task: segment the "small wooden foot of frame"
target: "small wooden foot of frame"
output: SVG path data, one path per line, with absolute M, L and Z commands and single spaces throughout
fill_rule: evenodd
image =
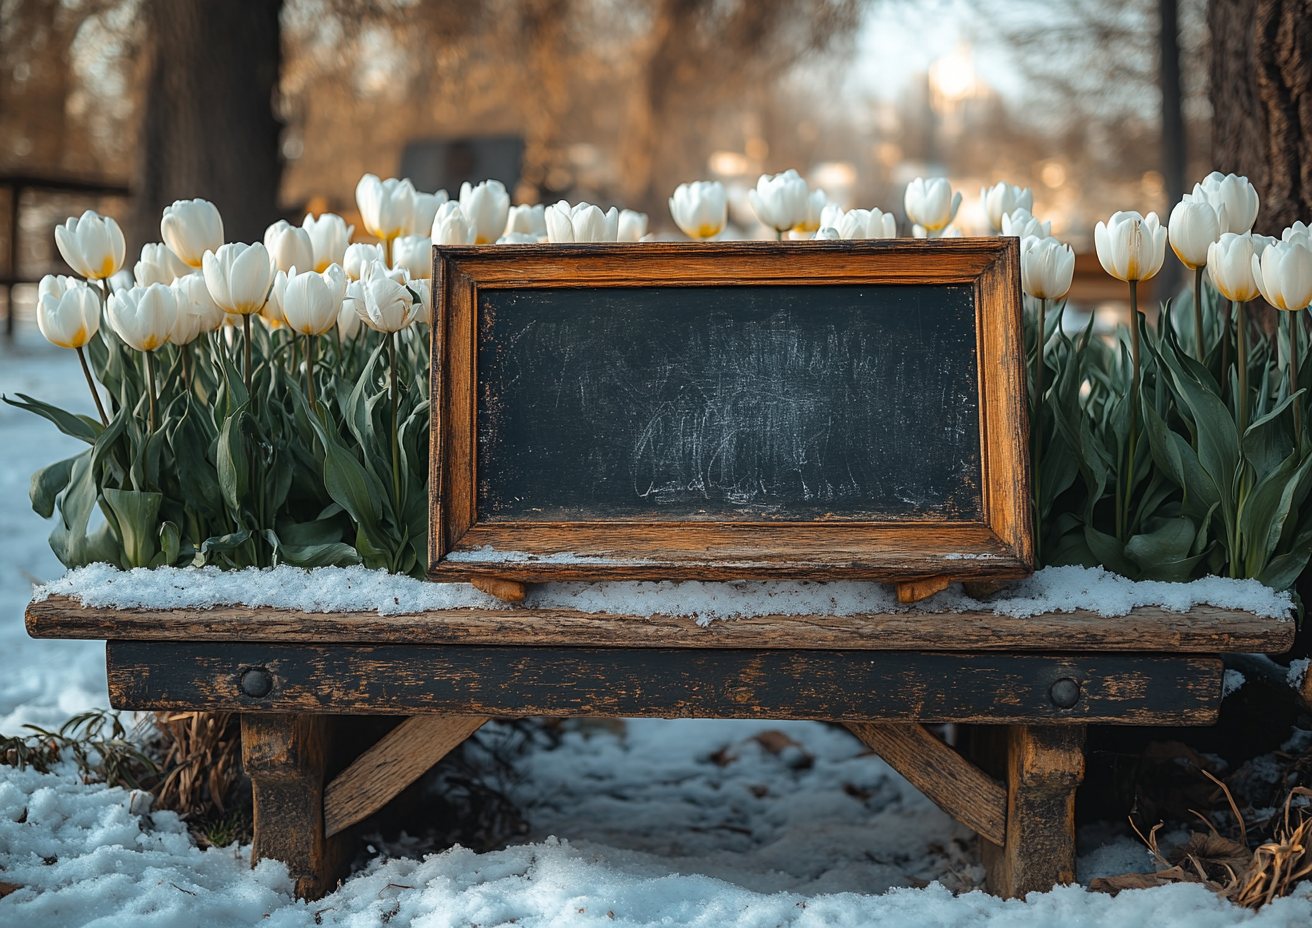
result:
M 1084 773 L 1084 725 L 992 727 L 973 730 L 974 754 L 1006 779 L 1000 783 L 918 724 L 847 723 L 855 735 L 949 815 L 979 833 L 989 892 L 1007 898 L 1018 898 L 1032 891 L 1048 891 L 1056 885 L 1073 882 L 1075 857 L 1074 797 Z
M 916 602 L 926 598 L 947 588 L 952 580 L 946 576 L 931 576 L 896 582 L 897 594 L 899 603 L 908 604 Z
M 469 581 L 476 589 L 507 602 L 522 602 L 526 596 L 526 584 L 522 582 L 505 578 L 476 576 Z
M 348 864 L 343 840 L 326 838 L 323 825 L 323 794 L 330 753 L 333 718 L 329 716 L 262 713 L 244 713 L 242 717 L 243 765 L 253 784 L 254 816 L 252 866 L 261 859 L 272 858 L 286 862 L 298 899 L 317 899 L 335 887 Z

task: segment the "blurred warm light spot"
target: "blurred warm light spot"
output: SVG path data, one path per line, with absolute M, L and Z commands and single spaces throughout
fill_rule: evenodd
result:
M 753 137 L 746 140 L 744 148 L 747 157 L 756 161 L 762 161 L 768 157 L 770 149 L 768 144 L 765 139 L 758 137 Z
M 875 148 L 875 156 L 877 161 L 881 164 L 887 167 L 891 167 L 899 163 L 903 157 L 903 149 L 897 144 L 890 142 L 881 142 Z
M 729 151 L 717 151 L 712 153 L 708 161 L 709 170 L 716 174 L 728 177 L 745 175 L 749 168 L 749 157 L 741 153 Z
M 819 136 L 819 129 L 813 121 L 809 120 L 804 120 L 797 125 L 797 135 L 800 141 L 807 143 L 815 142 Z
M 515 188 L 514 193 L 514 200 L 517 205 L 535 205 L 540 199 L 539 191 L 535 185 L 527 181 L 520 181 Z
M 601 154 L 596 146 L 588 143 L 578 143 L 568 146 L 567 152 L 570 162 L 580 167 L 591 167 L 597 164 L 601 159 Z
M 305 213 L 318 216 L 329 211 L 329 203 L 327 197 L 320 195 L 315 195 L 306 202 Z
M 968 46 L 961 46 L 950 55 L 938 59 L 932 63 L 929 69 L 929 78 L 936 100 L 948 103 L 955 103 L 975 95 L 977 90 L 977 79 L 972 57 Z
M 1162 196 L 1165 190 L 1164 179 L 1162 174 L 1155 170 L 1151 170 L 1146 172 L 1142 175 L 1141 182 L 1144 192 L 1149 196 Z
M 1042 165 L 1039 174 L 1041 180 L 1045 186 L 1055 189 L 1064 185 L 1067 179 L 1066 169 L 1059 161 L 1049 160 Z
M 828 191 L 854 187 L 858 176 L 856 167 L 849 162 L 839 161 L 830 161 L 816 164 L 810 173 L 810 180 L 813 186 L 821 187 Z

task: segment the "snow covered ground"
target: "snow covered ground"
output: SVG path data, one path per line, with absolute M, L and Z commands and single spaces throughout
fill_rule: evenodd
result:
M 1308 925 L 1312 906 L 1305 894 L 1279 901 L 1255 915 L 1221 902 L 1196 884 L 1106 896 L 1071 887 L 1008 903 L 970 890 L 982 876 L 967 829 L 959 827 L 844 731 L 817 723 L 633 719 L 624 724 L 570 724 L 558 746 L 524 754 L 512 795 L 532 825 L 523 845 L 481 855 L 459 847 L 430 855 L 419 842 L 389 845 L 336 892 L 315 904 L 294 903 L 284 867 L 272 861 L 250 870 L 247 847 L 199 851 L 175 814 L 149 811 L 148 796 L 83 784 L 68 770 L 48 776 L 0 765 L 0 894 L 0 926 L 364 926 L 637 925 L 776 926 L 962 926 L 1149 925 L 1159 928 Z M 42 420 L 0 404 L 0 733 L 17 734 L 23 723 L 57 724 L 70 714 L 106 703 L 103 650 L 97 642 L 28 640 L 21 623 L 32 580 L 51 580 L 63 572 L 44 542 L 49 529 L 27 506 L 28 477 L 35 468 L 79 449 Z M 74 354 L 45 346 L 29 325 L 13 347 L 0 340 L 0 393 L 23 392 L 88 413 L 91 408 Z M 1148 857 L 1140 845 L 1094 828 L 1083 837 L 1080 879 L 1147 868 Z

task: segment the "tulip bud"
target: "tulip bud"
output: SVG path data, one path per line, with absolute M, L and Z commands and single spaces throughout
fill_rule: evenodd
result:
M 175 255 L 185 264 L 193 269 L 202 268 L 205 251 L 217 252 L 224 241 L 223 225 L 220 214 L 214 204 L 202 199 L 176 201 L 164 209 L 161 221 L 161 237 Z
M 820 188 L 809 192 L 807 199 L 807 209 L 804 218 L 794 227 L 796 231 L 807 232 L 814 232 L 821 227 L 821 217 L 828 203 L 825 192 Z
M 282 307 L 282 301 L 288 278 L 287 272 L 276 271 L 274 281 L 267 298 L 259 311 L 258 316 L 270 331 L 275 330 L 286 324 L 285 318 Z
M 432 250 L 433 238 L 423 235 L 398 236 L 393 245 L 393 268 L 404 268 L 412 279 L 431 277 L 433 256 Z
M 223 325 L 227 314 L 216 304 L 205 282 L 203 274 L 188 274 L 177 279 L 173 285 L 178 313 L 190 312 L 201 316 L 200 331 L 206 332 L 215 331 Z
M 1282 231 L 1281 241 L 1302 244 L 1306 246 L 1312 247 L 1312 234 L 1304 223 L 1300 221 L 1296 221 L 1293 225 Z
M 415 212 L 415 190 L 410 180 L 391 178 L 384 181 L 372 174 L 365 174 L 356 187 L 356 199 L 366 231 L 379 239 L 390 240 L 413 231 Z
M 572 207 L 566 200 L 546 208 L 544 215 L 548 232 L 548 240 L 553 243 L 586 242 L 613 242 L 617 240 L 619 216 L 615 206 L 605 213 L 595 206 L 582 201 Z
M 698 240 L 706 240 L 719 234 L 725 227 L 727 220 L 727 195 L 723 184 L 717 181 L 712 182 L 698 181 L 693 183 L 679 185 L 669 200 L 671 214 L 677 226 L 689 237 Z
M 891 213 L 885 213 L 878 209 L 855 209 L 842 214 L 835 227 L 841 238 L 846 240 L 861 239 L 884 239 L 896 237 L 896 217 Z
M 647 214 L 626 209 L 619 213 L 618 222 L 617 241 L 624 242 L 639 242 L 647 234 L 648 218 Z
M 1024 209 L 1028 214 L 1033 212 L 1033 197 L 1031 189 L 1000 182 L 991 188 L 981 188 L 981 199 L 990 229 L 995 234 L 1019 234 L 1005 232 L 1003 226 L 1003 218 L 1010 215 L 1018 209 Z
M 1251 259 L 1252 272 L 1259 291 L 1265 300 L 1275 308 L 1286 311 L 1300 311 L 1312 303 L 1312 249 L 1301 242 L 1274 242 L 1264 249 L 1260 257 L 1255 254 Z
M 110 277 L 122 267 L 126 256 L 126 247 L 123 233 L 114 219 L 102 216 L 88 209 L 79 219 L 70 218 L 63 224 L 55 228 L 56 244 L 62 257 L 76 273 L 89 280 L 100 280 Z
M 435 217 L 432 230 L 432 243 L 440 245 L 471 245 L 477 242 L 476 229 L 465 214 L 462 206 L 455 202 L 448 202 L 440 207 Z
M 431 229 L 437 212 L 441 206 L 449 201 L 449 196 L 446 190 L 442 189 L 433 194 L 416 192 L 415 197 L 414 220 L 412 228 L 412 234 L 421 235 Z
M 1051 222 L 1041 222 L 1031 215 L 1028 209 L 1018 208 L 1011 213 L 1003 215 L 1001 219 L 1001 234 L 1005 236 L 1046 238 L 1050 236 Z
M 307 271 L 315 266 L 315 258 L 313 244 L 308 232 L 304 228 L 292 226 L 285 220 L 279 220 L 267 228 L 264 237 L 263 243 L 277 269 L 285 272 L 294 267 Z
M 107 305 L 107 317 L 116 334 L 127 344 L 138 351 L 149 352 L 155 350 L 167 342 L 173 329 L 177 314 L 175 298 L 171 288 L 160 284 L 152 284 L 148 287 L 135 287 L 110 296 Z
M 1168 225 L 1168 237 L 1173 250 L 1182 263 L 1189 269 L 1196 269 L 1207 264 L 1209 248 L 1221 235 L 1216 212 L 1210 204 L 1189 194 L 1185 194 L 1181 200 L 1172 210 Z
M 366 266 L 353 297 L 354 308 L 364 323 L 378 331 L 390 334 L 405 328 L 422 312 L 406 284 L 405 272 L 401 269 L 389 271 L 380 260 Z
M 331 265 L 323 274 L 311 272 L 289 276 L 282 297 L 282 311 L 287 324 L 292 330 L 300 334 L 311 335 L 325 334 L 337 324 L 347 286 L 347 279 L 343 270 L 337 265 Z
M 135 280 L 132 272 L 126 269 L 123 269 L 108 278 L 109 292 L 119 292 L 120 290 L 129 289 L 135 285 Z
M 1113 214 L 1107 223 L 1098 222 L 1095 228 L 1095 246 L 1101 265 L 1108 274 L 1123 281 L 1133 281 L 1149 279 L 1159 271 L 1164 260 L 1167 230 L 1161 226 L 1155 213 L 1149 213 L 1146 218 L 1134 211 L 1122 211 Z
M 384 254 L 381 246 L 364 243 L 352 243 L 346 249 L 342 266 L 349 280 L 359 280 L 363 274 L 364 268 L 373 261 L 384 261 Z
M 170 343 L 181 346 L 191 343 L 205 328 L 206 318 L 202 311 L 193 304 L 188 288 L 179 279 L 170 286 L 175 306 L 175 320 L 168 339 Z M 186 275 L 200 280 L 203 289 L 203 279 L 196 275 Z
M 192 269 L 176 258 L 168 247 L 162 244 L 149 243 L 142 246 L 141 255 L 133 270 L 133 275 L 136 286 L 146 287 L 153 283 L 170 284 L 179 277 L 190 273 Z
M 748 199 L 757 216 L 763 224 L 781 233 L 802 224 L 807 218 L 812 206 L 806 181 L 802 179 L 796 170 L 790 169 L 780 174 L 760 176 L 755 189 L 748 191 Z
M 274 282 L 276 271 L 263 244 L 228 243 L 221 246 L 217 253 L 206 251 L 203 261 L 204 278 L 215 303 L 227 313 L 242 315 L 258 313 L 264 306 Z
M 42 279 L 38 289 L 37 324 L 43 336 L 54 345 L 65 348 L 78 349 L 86 345 L 99 329 L 100 319 L 100 303 L 98 295 L 86 284 L 71 277 L 48 275 Z
M 1257 192 L 1245 177 L 1238 177 L 1234 174 L 1222 175 L 1218 172 L 1212 172 L 1200 183 L 1195 185 L 1193 197 L 1209 204 L 1214 210 L 1217 217 L 1219 232 L 1241 233 L 1250 231 L 1258 213 L 1260 202 Z
M 336 322 L 340 338 L 345 342 L 354 337 L 359 331 L 362 325 L 361 315 L 356 311 L 356 302 L 363 299 L 359 282 L 352 281 L 348 284 Z
M 502 236 L 507 236 L 518 233 L 534 236 L 535 240 L 543 240 L 547 235 L 544 212 L 546 208 L 541 204 L 529 206 L 525 205 L 513 206 L 509 208 L 507 222 Z
M 539 236 L 530 233 L 516 232 L 511 232 L 505 234 L 498 239 L 496 244 L 535 244 L 539 243 Z
M 431 280 L 424 279 L 409 280 L 409 287 L 419 299 L 416 308 L 418 313 L 416 318 L 428 325 L 432 324 Z
M 840 240 L 841 236 L 837 230 L 831 227 L 821 226 L 815 233 L 812 240 Z
M 1260 256 L 1274 239 L 1247 233 L 1228 233 L 1221 233 L 1218 240 L 1209 246 L 1206 265 L 1208 273 L 1217 289 L 1223 296 L 1236 302 L 1247 302 L 1256 298 L 1259 292 L 1254 276 L 1252 260 L 1255 255 Z
M 317 218 L 307 213 L 303 220 L 302 227 L 310 237 L 313 253 L 315 271 L 322 273 L 331 264 L 344 265 L 345 253 L 355 226 L 348 226 L 342 217 L 331 213 L 323 213 Z
M 927 179 L 917 177 L 908 184 L 904 198 L 904 206 L 909 219 L 924 230 L 926 237 L 933 237 L 947 227 L 955 218 L 962 199 L 960 192 L 954 194 L 947 179 L 942 177 Z
M 473 228 L 475 236 L 473 244 L 486 244 L 494 242 L 506 227 L 510 203 L 509 196 L 503 183 L 497 180 L 487 180 L 475 186 L 466 182 L 462 184 L 460 196 L 460 207 L 466 221 Z
M 1071 285 L 1075 263 L 1074 252 L 1070 247 L 1054 238 L 1029 236 L 1021 240 L 1021 279 L 1024 292 L 1037 299 L 1057 300 L 1065 296 Z

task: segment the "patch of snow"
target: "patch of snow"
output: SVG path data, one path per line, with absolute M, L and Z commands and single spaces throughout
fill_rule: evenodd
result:
M 496 549 L 491 546 L 482 546 L 466 551 L 455 551 L 447 553 L 445 560 L 457 563 L 475 562 L 481 563 L 528 564 L 553 564 L 631 566 L 646 564 L 651 562 L 640 558 L 613 558 L 597 555 L 587 555 L 565 552 L 550 554 L 539 554 L 515 550 Z
M 1223 699 L 1241 688 L 1246 681 L 1244 675 L 1238 670 L 1228 668 L 1224 670 L 1223 680 L 1222 697 Z
M 690 616 L 703 625 L 719 620 L 769 615 L 851 616 L 898 612 L 953 613 L 979 611 L 1018 617 L 1086 609 L 1107 617 L 1126 615 L 1135 607 L 1152 605 L 1181 613 L 1202 602 L 1287 621 L 1293 603 L 1288 593 L 1273 592 L 1256 581 L 1210 577 L 1188 583 L 1135 582 L 1100 569 L 1062 567 L 1045 569 L 986 600 L 967 597 L 958 585 L 911 606 L 899 604 L 889 585 L 867 582 L 789 582 L 785 581 L 544 583 L 531 585 L 524 605 L 529 608 L 563 608 L 589 613 Z M 223 571 L 213 567 L 122 570 L 98 563 L 74 570 L 34 591 L 37 602 L 53 594 L 73 596 L 86 606 L 117 608 L 210 608 L 217 605 L 240 604 L 314 612 L 371 611 L 382 615 L 411 614 L 444 609 L 504 609 L 506 604 L 463 583 L 430 583 L 361 567 L 305 569 L 288 567 Z
M 1298 690 L 1302 685 L 1308 670 L 1309 666 L 1312 662 L 1309 658 L 1299 658 L 1291 662 L 1288 668 L 1287 677 L 1287 681 L 1290 687 Z

